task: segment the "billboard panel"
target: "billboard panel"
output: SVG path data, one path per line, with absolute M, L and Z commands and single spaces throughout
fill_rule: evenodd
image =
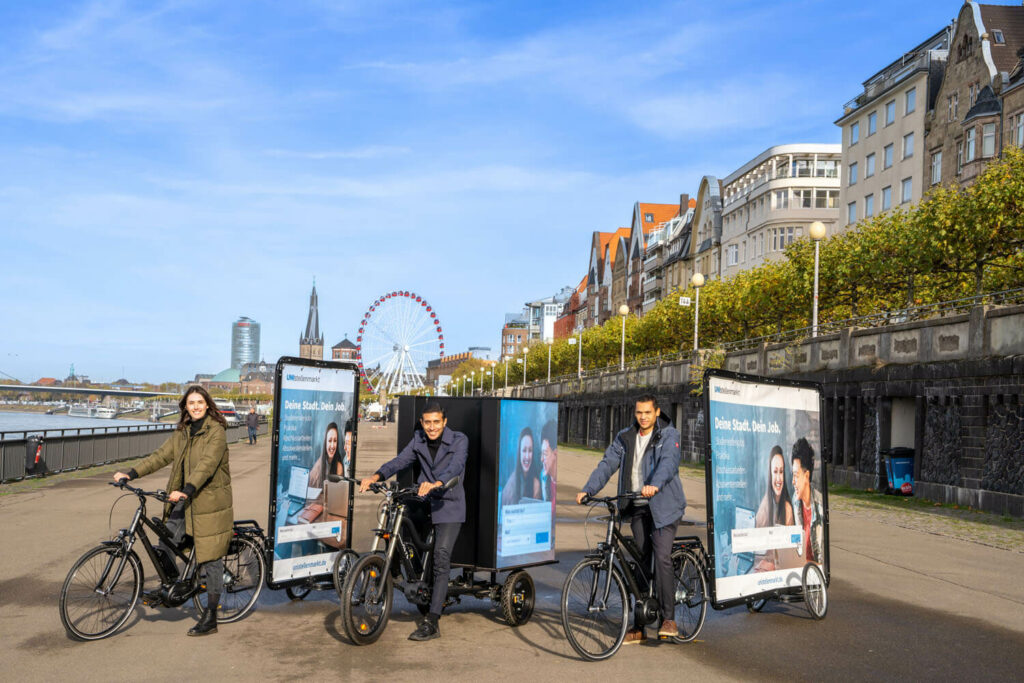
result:
M 497 550 L 496 569 L 554 560 L 555 508 L 555 493 L 557 462 L 558 406 L 554 402 L 502 400 L 500 405 Z
M 270 500 L 269 538 L 273 549 L 270 581 L 277 583 L 330 573 L 337 550 L 349 547 L 351 539 L 350 523 L 353 491 L 347 482 L 329 482 L 328 474 L 351 476 L 354 470 L 358 397 L 358 372 L 353 364 L 282 357 L 277 364 Z
M 801 586 L 801 571 L 808 561 L 820 564 L 828 576 L 827 537 L 827 488 L 821 450 L 820 389 L 811 383 L 783 382 L 723 372 L 711 372 L 705 381 L 709 453 L 708 461 L 709 543 L 714 562 L 712 594 L 716 604 L 738 601 L 771 592 Z

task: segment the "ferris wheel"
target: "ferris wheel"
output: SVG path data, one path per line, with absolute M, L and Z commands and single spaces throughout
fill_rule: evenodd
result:
M 444 356 L 444 339 L 441 324 L 435 312 L 424 297 L 408 291 L 394 291 L 381 296 L 372 303 L 361 320 L 356 343 L 359 367 L 364 381 L 370 390 L 376 393 L 394 394 L 423 387 L 428 361 Z

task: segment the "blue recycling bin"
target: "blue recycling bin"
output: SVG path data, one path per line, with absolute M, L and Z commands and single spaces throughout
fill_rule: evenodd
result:
M 907 447 L 896 447 L 888 449 L 884 449 L 882 453 L 885 457 L 885 464 L 887 480 L 887 493 L 898 495 L 913 495 L 914 482 L 913 478 L 914 462 L 914 449 Z

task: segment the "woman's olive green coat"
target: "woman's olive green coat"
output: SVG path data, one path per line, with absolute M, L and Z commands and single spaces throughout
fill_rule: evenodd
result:
M 170 464 L 171 470 L 167 486 L 168 491 L 180 491 L 188 483 L 194 487 L 195 493 L 185 504 L 185 532 L 194 538 L 197 562 L 202 563 L 223 557 L 227 552 L 233 533 L 232 493 L 225 428 L 213 419 L 207 419 L 194 437 L 189 435 L 189 427 L 176 430 L 170 438 L 154 452 L 133 468 L 140 477 L 156 471 Z M 171 504 L 164 504 L 164 519 L 170 514 Z

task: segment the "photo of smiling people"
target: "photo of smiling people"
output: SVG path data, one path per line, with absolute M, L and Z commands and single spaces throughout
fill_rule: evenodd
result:
M 497 568 L 504 568 L 554 559 L 554 521 L 557 462 L 557 403 L 539 401 L 502 400 L 500 412 L 499 480 L 497 548 Z

